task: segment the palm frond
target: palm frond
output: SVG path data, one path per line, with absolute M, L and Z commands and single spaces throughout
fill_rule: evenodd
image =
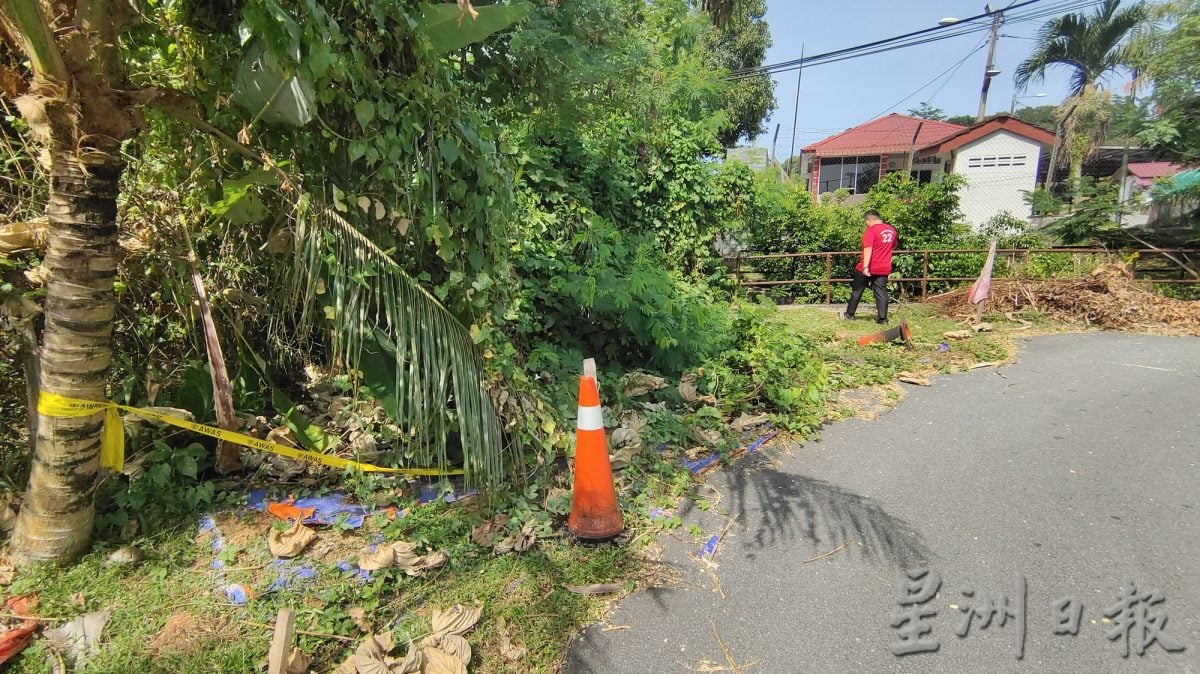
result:
M 1036 34 L 1034 51 L 1014 70 L 1014 83 L 1018 89 L 1024 90 L 1032 83 L 1042 81 L 1048 68 L 1059 66 L 1072 69 L 1071 96 L 1079 96 L 1086 86 L 1095 85 L 1107 74 L 1121 67 L 1130 65 L 1131 56 L 1122 44 L 1135 30 L 1149 19 L 1149 11 L 1142 1 L 1121 8 L 1120 0 L 1107 0 L 1092 14 L 1070 13 L 1048 21 Z
M 415 463 L 445 468 L 448 463 L 448 435 L 458 430 L 467 480 L 474 483 L 491 483 L 502 477 L 504 466 L 502 435 L 490 395 L 485 391 L 482 358 L 466 327 L 439 301 L 343 215 L 307 196 L 300 198 L 295 209 L 296 260 L 292 271 L 293 296 L 300 313 L 300 328 L 312 325 L 319 307 L 333 323 L 331 351 L 335 359 L 361 375 L 384 409 L 402 429 L 406 457 Z

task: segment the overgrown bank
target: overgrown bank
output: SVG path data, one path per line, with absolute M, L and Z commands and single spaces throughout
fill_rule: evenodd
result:
M 82 563 L 62 572 L 45 568 L 19 576 L 9 593 L 39 592 L 41 617 L 68 617 L 108 608 L 114 610 L 94 664 L 97 671 L 241 671 L 257 666 L 266 650 L 277 608 L 297 608 L 300 649 L 312 658 L 313 671 L 329 671 L 355 650 L 369 632 L 390 631 L 401 648 L 428 633 L 434 610 L 458 604 L 483 606 L 482 619 L 467 636 L 474 653 L 471 672 L 554 671 L 574 630 L 601 617 L 607 601 L 625 591 L 671 583 L 671 573 L 642 558 L 641 548 L 661 532 L 690 537 L 705 533 L 682 530 L 673 513 L 681 498 L 692 498 L 696 477 L 682 462 L 711 451 L 726 455 L 766 432 L 706 436 L 705 431 L 721 428 L 720 400 L 684 402 L 692 390 L 635 377 L 603 379 L 609 421 L 641 416 L 642 452 L 623 453 L 629 465 L 616 472 L 627 532 L 615 545 L 579 545 L 563 532 L 569 482 L 561 471 L 548 489 L 419 504 L 421 492 L 403 481 L 351 479 L 342 484 L 350 499 L 378 509 L 358 526 L 351 517 L 331 526 L 315 526 L 318 538 L 293 560 L 273 560 L 267 539 L 272 529 L 286 530 L 286 524 L 268 513 L 249 508 L 242 486 L 214 494 L 212 519 L 186 515 L 135 542 L 146 555 L 138 564 L 112 564 L 107 559 L 122 543 L 118 534 L 109 534 Z M 823 403 L 809 407 L 813 423 L 857 411 L 843 390 L 890 385 L 901 372 L 920 377 L 1008 358 L 1010 329 L 1021 326 L 998 317 L 997 330 L 942 348 L 943 333 L 962 326 L 918 307 L 902 313 L 914 328 L 914 345 L 856 345 L 855 338 L 875 329 L 871 322 L 842 322 L 834 313 L 803 309 L 780 312 L 755 308 L 755 321 L 740 328 L 759 337 L 743 349 L 748 360 L 800 339 L 826 372 L 811 389 Z M 399 567 L 375 571 L 364 582 L 354 565 L 373 541 L 412 541 L 423 550 L 447 552 L 446 564 L 412 577 Z M 265 501 L 326 495 L 329 489 L 302 477 L 267 493 Z M 37 641 L 16 664 L 16 671 L 49 671 L 47 642 Z M 527 524 L 534 540 L 519 552 L 510 543 Z M 781 387 L 790 375 L 779 370 L 780 381 L 762 380 L 757 385 Z M 163 501 L 179 500 L 186 486 L 164 492 Z M 227 593 L 229 587 L 243 587 L 249 601 Z M 798 427 L 792 438 L 801 440 L 815 431 Z M 664 410 L 692 409 L 682 417 Z M 787 395 L 806 396 L 802 388 Z

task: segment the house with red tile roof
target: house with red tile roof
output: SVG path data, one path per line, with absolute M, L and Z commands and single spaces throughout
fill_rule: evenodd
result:
M 1007 212 L 1018 217 L 1027 217 L 1030 211 L 1024 201 L 1024 192 L 1035 189 L 1039 165 L 1044 151 L 1048 151 L 1055 139 L 1051 132 L 1005 114 L 994 116 L 970 127 L 891 113 L 810 145 L 802 149 L 803 178 L 815 197 L 841 190 L 849 193 L 848 201 L 858 201 L 883 175 L 902 170 L 921 183 L 937 181 L 947 174 L 956 173 L 966 178 L 967 184 L 960 194 L 964 218 L 977 227 L 999 213 Z

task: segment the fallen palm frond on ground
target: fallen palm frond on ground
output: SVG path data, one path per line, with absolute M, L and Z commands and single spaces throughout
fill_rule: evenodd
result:
M 993 281 L 987 301 L 987 311 L 1004 313 L 1032 310 L 1062 321 L 1113 330 L 1155 330 L 1200 335 L 1200 302 L 1169 298 L 1138 288 L 1127 267 L 1120 263 L 1110 263 L 1098 267 L 1087 277 L 1075 279 L 1035 280 L 1000 279 Z M 941 311 L 953 315 L 974 315 L 976 309 L 966 301 L 970 290 L 964 288 L 927 300 Z

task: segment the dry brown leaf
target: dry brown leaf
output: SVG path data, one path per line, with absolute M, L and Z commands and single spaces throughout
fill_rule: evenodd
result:
M 691 429 L 691 436 L 697 442 L 711 447 L 716 445 L 721 440 L 721 433 L 717 430 L 707 430 L 694 425 Z
M 630 372 L 622 376 L 620 380 L 620 385 L 624 394 L 629 397 L 639 397 L 651 391 L 661 389 L 667 387 L 667 381 L 661 377 L 642 372 Z
M 482 616 L 482 606 L 468 608 L 458 603 L 447 609 L 434 611 L 432 619 L 432 634 L 436 636 L 448 634 L 461 635 L 466 633 L 476 625 Z
M 943 334 L 946 339 L 958 340 L 967 339 L 975 334 L 970 330 L 955 330 L 953 331 L 948 331 Z
M 112 613 L 111 608 L 75 617 L 69 622 L 51 630 L 46 630 L 43 634 L 57 649 L 66 654 L 71 662 L 81 666 L 100 652 L 100 636 Z
M 347 610 L 347 614 L 359 630 L 365 633 L 371 633 L 373 626 L 371 621 L 367 618 L 365 610 L 361 607 L 353 607 Z
M 317 535 L 315 531 L 297 521 L 292 527 L 284 531 L 272 528 L 268 536 L 268 544 L 271 554 L 278 558 L 291 558 L 300 555 L 306 547 L 314 541 Z
M 644 429 L 648 422 L 645 418 L 633 411 L 627 410 L 621 414 L 620 419 L 621 425 L 631 429 L 639 433 Z
M 930 382 L 926 377 L 905 371 L 898 373 L 897 378 L 899 381 L 916 385 L 925 386 L 931 386 Z
M 132 565 L 141 562 L 144 557 L 144 553 L 136 546 L 127 545 L 119 548 L 109 555 L 108 560 L 109 563 L 119 565 Z
M 467 666 L 458 658 L 438 648 L 426 647 L 421 647 L 420 651 L 423 659 L 421 674 L 468 674 Z
M 470 663 L 472 653 L 472 649 L 469 642 L 463 637 L 458 635 L 446 635 L 441 638 L 438 648 L 443 651 L 461 660 L 465 666 Z
M 390 632 L 379 635 L 371 635 L 365 638 L 355 651 L 353 664 L 359 674 L 391 674 L 391 669 L 385 661 L 385 657 L 393 649 L 394 645 Z
M 503 536 L 507 530 L 508 515 L 502 514 L 498 514 L 491 520 L 475 525 L 472 530 L 472 540 L 475 544 L 486 548 L 490 548 L 496 543 L 497 539 Z
M 977 333 L 984 332 L 990 332 L 994 330 L 994 326 L 992 324 L 985 322 L 972 325 L 972 330 Z
M 424 660 L 421 650 L 410 642 L 407 654 L 403 660 L 397 661 L 392 663 L 392 674 L 418 674 L 422 671 Z
M 694 373 L 685 373 L 678 387 L 678 391 L 685 402 L 692 403 L 698 401 L 698 390 L 696 384 L 698 376 Z
M 609 446 L 611 447 L 610 460 L 613 469 L 618 470 L 627 467 L 643 448 L 643 441 L 639 433 L 631 428 L 621 427 L 614 430 L 610 438 Z
M 731 427 L 735 430 L 739 431 L 743 431 L 755 428 L 769 422 L 769 415 L 765 414 L 752 415 L 743 413 L 731 423 Z
M 380 545 L 373 551 L 366 547 L 359 552 L 357 563 L 360 569 L 368 571 L 372 571 L 389 567 L 393 565 L 395 558 L 395 554 L 392 546 Z
M 502 656 L 511 662 L 517 662 L 523 659 L 527 654 L 527 648 L 514 642 L 504 619 L 500 616 L 498 623 L 500 650 Z
M 297 647 L 293 647 L 287 659 L 286 666 L 286 670 L 287 674 L 308 674 L 311 663 L 311 658 Z
M 447 553 L 440 550 L 427 553 L 420 559 L 419 563 L 410 570 L 406 571 L 410 576 L 419 576 L 423 575 L 425 571 L 438 568 L 446 564 L 449 558 Z
M 417 552 L 418 544 L 404 541 L 398 541 L 391 544 L 394 559 L 393 564 L 413 576 L 412 570 L 420 565 L 423 557 Z
M 506 537 L 497 543 L 495 547 L 495 551 L 500 554 L 505 554 L 509 552 L 523 552 L 532 546 L 536 541 L 536 535 L 532 522 L 527 522 L 520 530 Z
M 0 586 L 7 586 L 11 584 L 15 578 L 17 569 L 14 563 L 6 556 L 0 558 Z

